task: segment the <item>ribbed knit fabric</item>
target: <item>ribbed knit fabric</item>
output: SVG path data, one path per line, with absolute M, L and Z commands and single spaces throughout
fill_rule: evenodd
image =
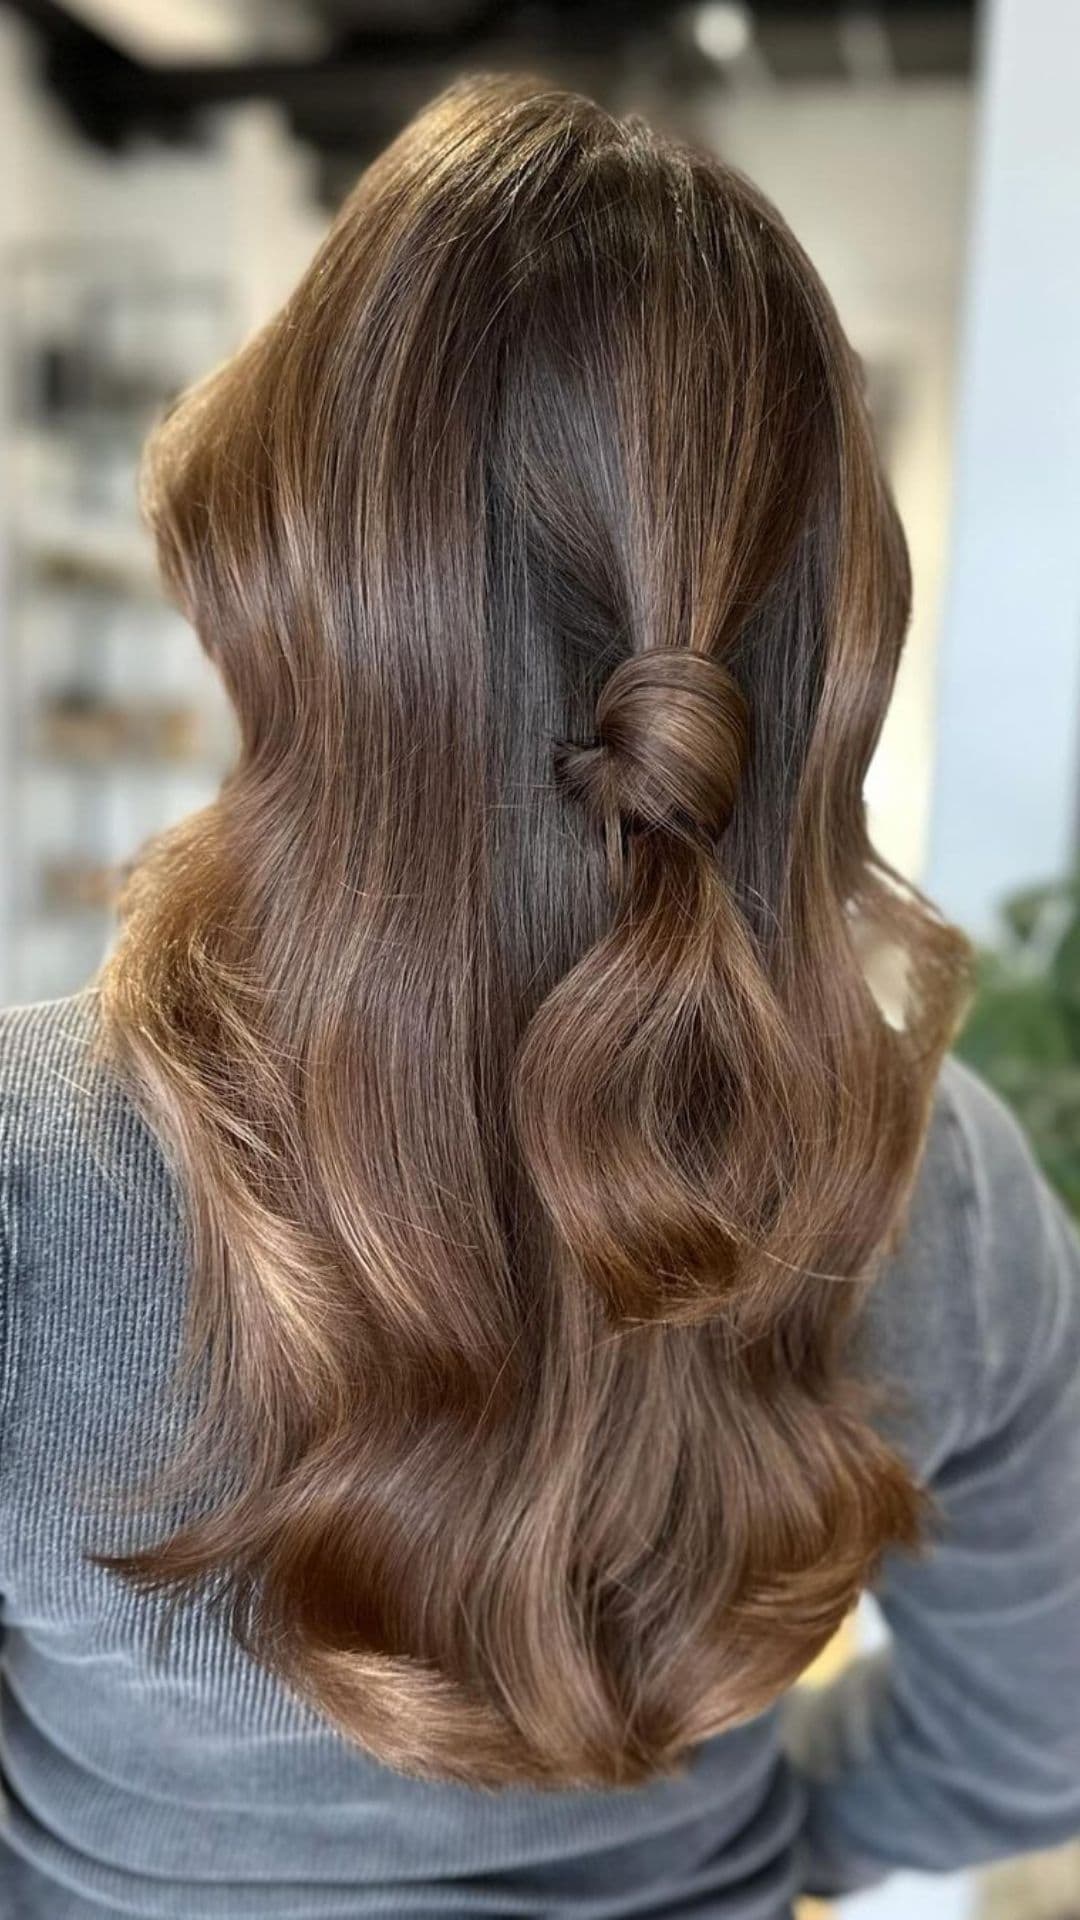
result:
M 0 1581 L 4 1631 L 0 1688 L 0 1756 L 6 1800 L 0 1850 L 2 1920 L 100 1920 L 103 1913 L 211 1920 L 499 1915 L 609 1920 L 628 1915 L 728 1920 L 785 1920 L 800 1884 L 826 1889 L 864 1882 L 894 1863 L 944 1868 L 1080 1830 L 1080 1252 L 1011 1122 L 980 1085 L 954 1065 L 944 1074 L 908 1239 L 876 1289 L 863 1325 L 859 1365 L 893 1381 L 891 1431 L 940 1500 L 940 1541 L 927 1559 L 888 1566 L 880 1594 L 896 1639 L 890 1656 L 860 1662 L 837 1687 L 701 1747 L 680 1778 L 617 1793 L 481 1793 L 402 1780 L 351 1748 L 240 1653 L 217 1618 L 194 1606 L 163 1636 L 165 1609 L 88 1563 L 85 1552 L 145 1539 L 151 1521 L 115 1509 L 103 1496 L 172 1451 L 182 1420 L 169 1395 L 188 1286 L 180 1210 L 157 1146 L 110 1075 L 89 1059 L 97 1001 L 90 995 L 0 1014 L 0 1195 L 4 1235 L 0 1460 Z

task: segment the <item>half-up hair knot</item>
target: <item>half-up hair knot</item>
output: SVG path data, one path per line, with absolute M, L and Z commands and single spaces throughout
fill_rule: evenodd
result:
M 561 781 L 606 820 L 616 813 L 624 824 L 714 836 L 723 832 L 731 816 L 748 750 L 749 716 L 746 699 L 736 680 L 718 660 L 686 648 L 660 647 L 635 654 L 620 663 L 605 682 L 597 704 L 595 741 L 583 746 L 559 746 L 554 764 Z

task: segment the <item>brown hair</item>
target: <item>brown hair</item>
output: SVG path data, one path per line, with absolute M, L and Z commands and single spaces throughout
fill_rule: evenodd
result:
M 176 1167 L 191 1223 L 191 1346 L 204 1396 L 187 1468 L 225 1479 L 178 1532 L 114 1564 L 145 1585 L 217 1594 L 244 1643 L 365 1747 L 395 1767 L 473 1782 L 634 1782 L 772 1699 L 821 1647 L 889 1547 L 917 1540 L 918 1490 L 870 1424 L 849 1341 L 855 1307 L 900 1222 L 957 1005 L 963 944 L 874 854 L 861 792 L 896 670 L 909 607 L 905 548 L 874 452 L 855 362 L 819 280 L 773 208 L 729 168 L 542 83 L 483 77 L 451 87 L 366 172 L 282 314 L 168 418 L 150 451 L 148 497 L 166 576 L 219 668 L 240 720 L 239 758 L 215 802 L 152 848 L 130 883 L 122 936 L 102 978 L 110 1044 Z M 873 945 L 902 954 L 906 1005 L 886 1016 L 867 983 Z

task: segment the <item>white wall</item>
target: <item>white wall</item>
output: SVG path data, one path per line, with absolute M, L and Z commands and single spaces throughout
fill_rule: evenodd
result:
M 1080 768 L 1080 124 L 1076 88 L 1080 67 L 1080 9 L 1074 0 L 996 0 L 990 10 L 963 357 L 953 555 L 940 678 L 939 759 L 929 882 L 947 909 L 980 933 L 993 924 L 995 902 L 1015 886 L 1064 873 L 1076 855 Z

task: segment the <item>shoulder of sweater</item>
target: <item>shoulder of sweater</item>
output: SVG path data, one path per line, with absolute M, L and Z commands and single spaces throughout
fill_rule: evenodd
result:
M 1027 1139 L 1005 1102 L 967 1065 L 954 1056 L 946 1058 L 938 1078 L 924 1150 L 909 1215 L 909 1235 L 916 1242 L 945 1228 L 954 1248 L 963 1248 L 968 1259 L 977 1262 L 984 1255 L 989 1228 L 1004 1186 L 1037 1202 L 1043 1183 Z
M 121 1098 L 119 1085 L 97 1050 L 100 1032 L 99 997 L 96 988 L 90 987 L 62 998 L 0 1008 L 0 1151 L 7 1160 L 20 1144 L 49 1137 L 56 1129 L 66 1133 L 88 1106 L 99 1109 L 103 1100 Z
M 100 995 L 93 986 L 66 997 L 0 1009 L 0 1196 L 13 1228 L 25 1222 L 27 1231 L 74 1199 L 81 1205 L 91 1200 L 102 1180 L 114 1190 L 157 1171 L 160 1158 L 155 1143 L 101 1045 Z
M 99 1026 L 99 992 L 90 986 L 70 995 L 26 1004 L 16 1004 L 0 1007 L 0 1091 L 13 1096 L 30 1090 L 37 1075 L 55 1065 L 70 1064 L 89 1053 Z
M 1060 1258 L 1056 1244 L 1071 1231 L 1039 1171 L 1023 1131 L 1002 1100 L 967 1066 L 950 1056 L 939 1077 L 921 1165 L 901 1241 L 869 1295 L 859 1341 L 869 1373 L 898 1390 L 896 1417 L 885 1420 L 898 1442 L 929 1471 L 986 1425 L 988 1400 L 1002 1380 L 1022 1365 L 1031 1347 L 1032 1327 L 1043 1320 L 1056 1279 L 1048 1264 Z

